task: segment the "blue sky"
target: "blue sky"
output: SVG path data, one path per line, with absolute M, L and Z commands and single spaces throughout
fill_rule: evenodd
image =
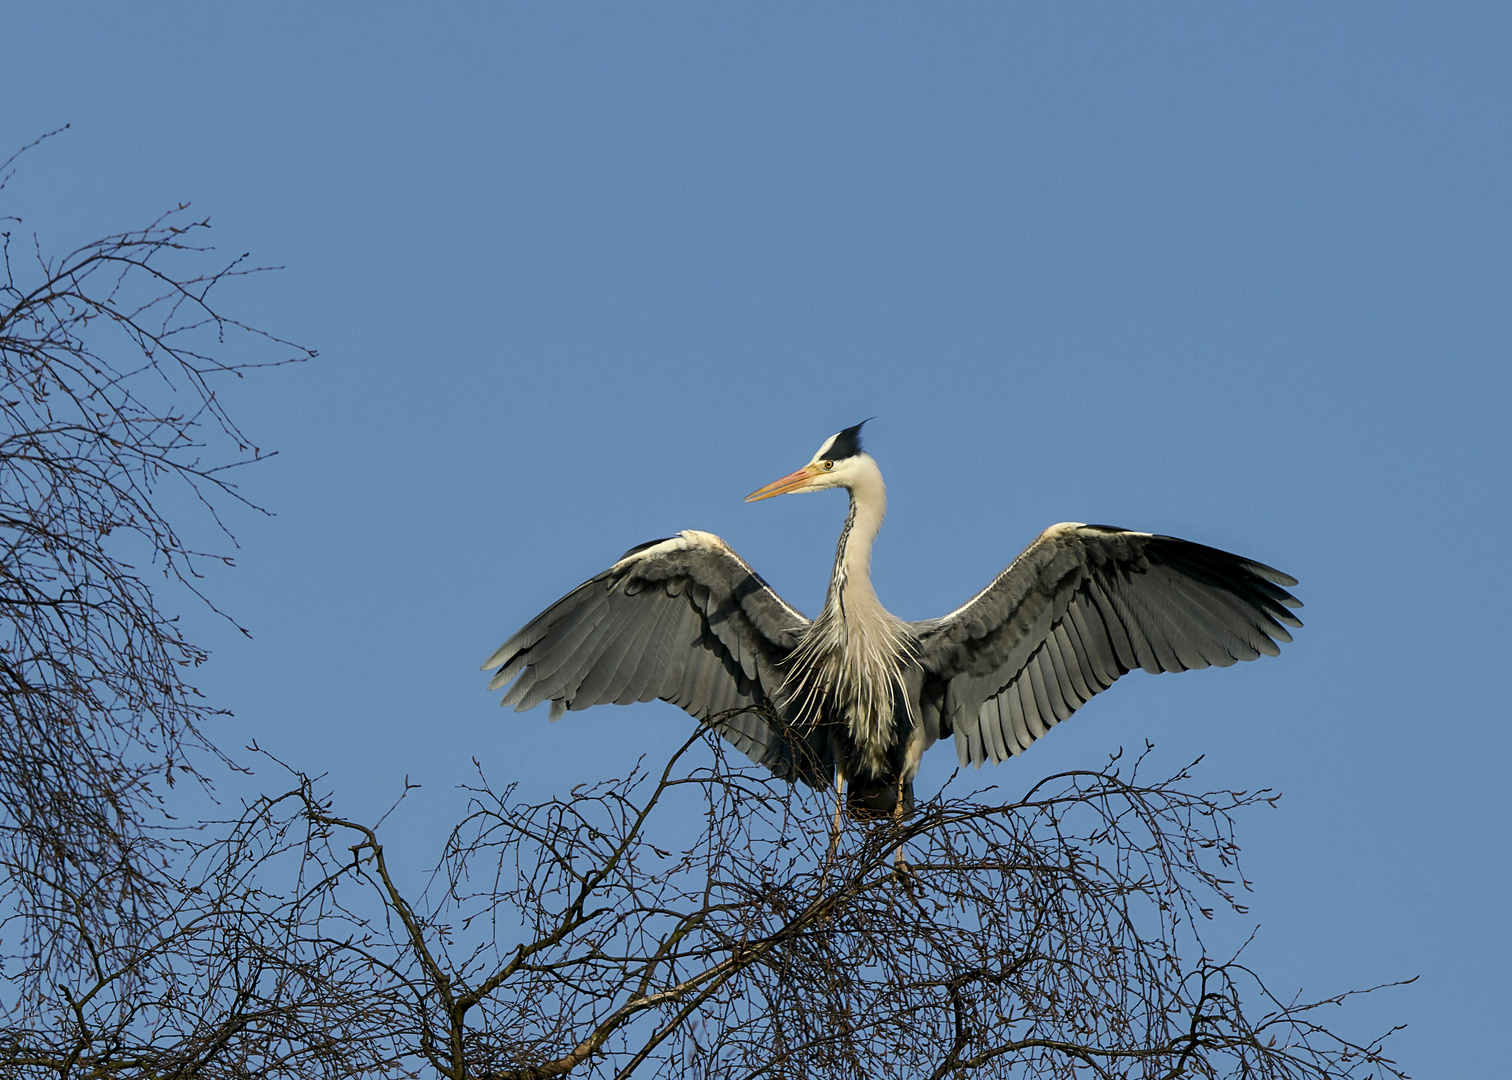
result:
M 193 607 L 184 618 L 215 655 L 200 685 L 236 715 L 220 737 L 230 746 L 254 739 L 330 782 L 350 814 L 376 815 L 409 776 L 425 784 L 391 826 L 420 868 L 477 756 L 493 777 L 558 792 L 679 740 L 687 718 L 663 703 L 546 718 L 501 712 L 476 665 L 524 620 L 633 544 L 691 526 L 720 533 L 800 609 L 818 609 L 844 505 L 838 494 L 743 504 L 742 495 L 805 462 L 824 437 L 863 418 L 891 497 L 873 568 L 881 599 L 907 619 L 944 613 L 975 592 L 1045 525 L 1070 518 L 1165 532 L 1248 554 L 1300 577 L 1306 627 L 1279 659 L 1180 677 L 1130 676 L 1014 762 L 964 779 L 1018 792 L 1038 777 L 1152 741 L 1171 768 L 1204 753 L 1203 784 L 1281 789 L 1281 804 L 1242 823 L 1258 936 L 1249 956 L 1277 990 L 1318 994 L 1419 974 L 1419 982 L 1359 1005 L 1345 1027 L 1359 1035 L 1406 1021 L 1397 1056 L 1414 1075 L 1494 1076 L 1506 1067 L 1498 1029 L 1512 1012 L 1506 696 L 1512 601 L 1508 342 L 1512 340 L 1512 15 L 1504 5 L 475 5 L 438 11 L 362 5 L 122 6 L 52 4 L 8 12 L 0 88 L 0 155 L 65 122 L 71 130 L 25 156 L 2 198 L 49 250 L 145 222 L 181 200 L 211 217 L 219 250 L 286 267 L 225 294 L 237 317 L 320 350 L 317 362 L 257 375 L 223 391 L 254 439 L 280 455 L 240 478 L 245 493 L 277 516 L 235 515 L 239 568 L 210 577 L 209 593 L 253 632 L 250 640 Z M 927 760 L 922 787 L 943 782 L 955 761 L 945 746 Z

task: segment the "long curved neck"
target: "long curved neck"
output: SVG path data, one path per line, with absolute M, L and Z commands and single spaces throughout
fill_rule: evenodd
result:
M 850 487 L 850 509 L 837 545 L 836 557 L 825 606 L 829 608 L 837 606 L 843 616 L 859 607 L 867 607 L 878 603 L 870 578 L 870 562 L 873 543 L 885 515 L 886 493 L 880 470 L 866 457 L 865 464 Z

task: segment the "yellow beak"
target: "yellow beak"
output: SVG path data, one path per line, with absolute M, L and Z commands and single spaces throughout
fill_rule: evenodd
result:
M 744 501 L 749 502 L 758 501 L 778 495 L 802 490 L 807 483 L 821 472 L 818 466 L 810 464 L 771 483 L 747 496 Z

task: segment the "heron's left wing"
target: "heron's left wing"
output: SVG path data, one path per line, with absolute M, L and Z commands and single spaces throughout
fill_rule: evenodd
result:
M 1261 563 L 1180 539 L 1105 526 L 1064 523 L 1046 530 L 980 594 L 945 618 L 913 624 L 919 638 L 921 663 L 933 682 L 943 730 L 953 730 L 961 764 L 1001 760 L 1018 752 L 1136 666 L 1150 672 L 1182 671 L 1278 654 L 1277 642 L 1292 641 L 1286 627 L 1302 626 L 1289 609 L 1302 604 L 1281 586 L 1296 585 L 1294 578 Z
M 734 746 L 778 775 L 796 777 L 818 786 L 828 782 L 830 768 L 821 749 L 809 746 L 797 731 L 774 729 L 772 697 L 783 678 L 777 667 L 792 649 L 808 620 L 784 601 L 719 536 L 687 530 L 678 536 L 634 547 L 613 566 L 554 603 L 503 644 L 482 667 L 500 669 L 488 686 L 497 690 L 513 682 L 501 702 L 522 711 L 550 700 L 551 718 L 599 704 L 667 699 L 701 720 L 712 720 Z

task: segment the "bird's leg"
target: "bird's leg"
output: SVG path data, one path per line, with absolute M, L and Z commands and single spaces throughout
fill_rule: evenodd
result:
M 895 873 L 900 877 L 911 876 L 912 870 L 904 855 L 901 843 L 895 851 L 894 859 Z
M 827 859 L 834 856 L 839 840 L 842 825 L 845 800 L 845 786 L 846 778 L 843 772 L 837 770 L 836 777 L 836 808 L 832 825 L 829 847 L 827 853 Z
M 902 842 L 895 850 L 894 862 L 895 866 L 895 877 L 906 885 L 912 879 L 912 871 L 904 856 Z M 902 783 L 900 783 L 895 807 L 893 815 L 895 825 L 900 825 L 907 815 L 907 809 L 904 803 Z

